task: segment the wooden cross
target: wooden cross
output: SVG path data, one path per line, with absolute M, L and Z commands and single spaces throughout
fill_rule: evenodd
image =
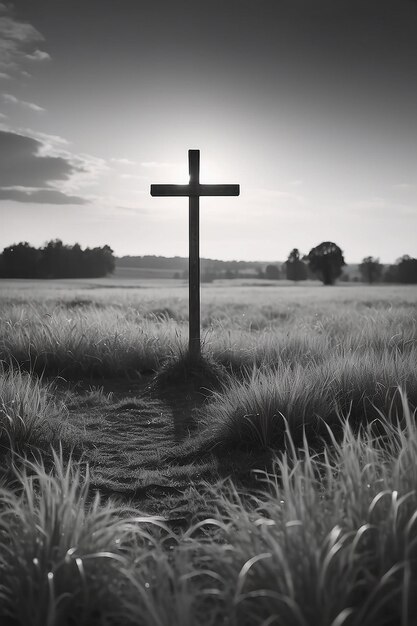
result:
M 164 184 L 160 185 L 151 185 L 150 196 L 189 196 L 189 202 L 189 354 L 192 359 L 198 359 L 200 355 L 200 269 L 199 246 L 199 196 L 238 196 L 240 192 L 239 185 L 226 185 L 204 184 L 199 183 L 200 167 L 200 150 L 188 150 L 189 170 L 189 184 L 181 185 Z

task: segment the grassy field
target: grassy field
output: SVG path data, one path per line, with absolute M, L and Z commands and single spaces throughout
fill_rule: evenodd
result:
M 0 281 L 0 613 L 2 624 L 48 626 L 79 624 L 186 625 L 209 624 L 306 626 L 415 625 L 417 616 L 413 595 L 417 588 L 417 433 L 414 414 L 417 403 L 417 290 L 413 287 L 348 285 L 329 287 L 252 280 L 217 281 L 202 287 L 203 359 L 197 364 L 187 360 L 187 285 L 181 280 L 115 278 L 59 281 Z

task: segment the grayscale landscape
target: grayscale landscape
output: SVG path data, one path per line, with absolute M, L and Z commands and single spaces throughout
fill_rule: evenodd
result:
M 411 0 L 68 0 L 2 0 L 0 12 L 0 625 L 10 626 L 415 626 L 417 581 L 417 125 L 417 4 Z

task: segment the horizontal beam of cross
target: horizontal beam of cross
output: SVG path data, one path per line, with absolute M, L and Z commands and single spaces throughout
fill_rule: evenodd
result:
M 240 192 L 240 186 L 228 184 L 223 185 L 219 184 L 202 184 L 199 183 L 195 184 L 178 185 L 172 184 L 155 184 L 151 185 L 151 196 L 182 196 L 194 197 L 207 196 L 238 196 Z

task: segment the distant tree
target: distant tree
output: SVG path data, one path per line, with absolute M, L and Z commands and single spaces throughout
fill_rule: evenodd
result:
M 40 251 L 41 255 L 39 266 L 39 270 L 41 278 L 62 278 L 71 277 L 71 273 L 68 266 L 68 250 L 61 240 L 58 239 L 49 241 Z
M 200 265 L 200 271 L 201 281 L 208 283 L 213 281 L 219 278 L 219 272 L 217 271 L 216 264 L 208 261 L 207 260 L 203 260 Z
M 346 265 L 343 256 L 342 250 L 333 242 L 323 242 L 311 250 L 307 256 L 310 268 L 320 279 L 326 285 L 333 285 L 335 281 L 342 273 L 342 267 Z
M 417 284 L 417 259 L 413 258 L 408 255 L 404 255 L 398 259 L 394 265 L 390 265 L 385 271 L 383 277 L 384 282 L 390 283 Z
M 417 283 L 417 259 L 413 258 L 408 255 L 405 255 L 399 259 L 397 263 L 398 269 L 398 279 L 400 283 L 411 284 Z
M 77 242 L 72 248 L 71 253 L 71 268 L 73 273 L 73 277 L 83 277 L 85 273 L 84 262 L 84 253 L 80 246 Z
M 280 272 L 279 268 L 275 265 L 270 264 L 266 266 L 265 271 L 265 278 L 269 280 L 279 280 L 280 278 Z
M 3 250 L 2 259 L 2 276 L 10 278 L 33 278 L 37 277 L 39 259 L 40 257 L 39 250 L 29 245 L 28 241 L 11 245 Z
M 114 252 L 110 246 L 106 245 L 100 248 L 101 252 L 102 262 L 102 268 L 106 275 L 110 274 L 114 272 L 115 266 Z
M 383 274 L 382 278 L 384 282 L 389 283 L 398 283 L 399 281 L 398 265 L 391 265 L 386 268 L 386 269 Z
M 62 241 L 58 239 L 46 243 L 42 249 L 33 248 L 26 242 L 22 242 L 4 249 L 1 256 L 0 269 L 0 275 L 4 277 L 17 278 L 60 278 L 99 277 L 104 276 L 114 271 L 115 263 L 112 249 L 106 245 L 100 248 L 82 250 L 78 243 L 73 246 L 64 245 Z
M 308 262 L 308 255 L 306 255 L 302 258 L 305 263 L 307 274 L 307 279 L 315 281 L 320 280 L 316 273 L 313 272 Z
M 286 268 L 286 278 L 293 281 L 306 280 L 307 276 L 307 267 L 301 259 L 300 253 L 298 249 L 294 248 L 289 254 L 288 258 L 285 264 Z
M 105 245 L 104 247 L 100 248 L 97 247 L 92 249 L 88 248 L 84 251 L 84 267 L 88 277 L 101 277 L 113 272 L 115 265 L 113 254 L 113 250 L 109 246 Z
M 364 281 L 370 284 L 377 282 L 381 279 L 383 267 L 381 263 L 379 262 L 379 258 L 375 258 L 370 256 L 364 258 L 359 266 L 359 270 Z

